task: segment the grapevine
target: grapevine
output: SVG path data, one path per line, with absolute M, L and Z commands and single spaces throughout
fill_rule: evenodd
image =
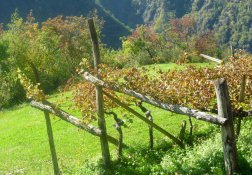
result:
M 217 111 L 217 103 L 215 97 L 214 81 L 218 78 L 224 78 L 227 80 L 229 87 L 229 92 L 232 105 L 234 111 L 247 110 L 252 109 L 252 60 L 250 56 L 245 58 L 230 58 L 228 62 L 218 67 L 212 68 L 197 68 L 194 66 L 189 66 L 182 70 L 171 70 L 166 72 L 158 71 L 155 72 L 155 76 L 149 75 L 149 69 L 145 68 L 138 68 L 122 69 L 112 68 L 105 65 L 101 65 L 99 70 L 103 80 L 108 83 L 121 88 L 125 88 L 133 90 L 150 97 L 158 101 L 172 104 L 176 104 L 196 109 L 207 111 Z M 240 83 L 244 75 L 248 76 L 245 91 L 246 96 L 243 102 L 239 102 Z
M 22 73 L 20 69 L 17 70 L 18 74 L 18 78 L 19 78 L 21 84 L 25 90 L 27 98 L 30 99 L 36 100 L 37 101 L 41 101 L 45 100 L 45 95 L 43 91 L 39 88 L 40 84 L 39 83 L 35 84 L 32 83 L 30 79 L 28 79 L 26 75 L 23 73 Z

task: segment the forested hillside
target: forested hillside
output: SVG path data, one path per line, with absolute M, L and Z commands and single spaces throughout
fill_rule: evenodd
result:
M 44 21 L 48 18 L 60 15 L 68 16 L 72 15 L 76 16 L 81 15 L 85 16 L 94 9 L 97 9 L 99 15 L 106 21 L 104 27 L 103 32 L 104 36 L 103 41 L 114 48 L 120 47 L 120 37 L 128 35 L 130 33 L 130 29 L 134 29 L 137 24 L 150 23 L 156 22 L 158 26 L 165 24 L 172 18 L 179 18 L 189 13 L 194 14 L 197 24 L 197 29 L 198 33 L 203 33 L 209 30 L 214 30 L 221 44 L 233 45 L 234 47 L 249 50 L 251 53 L 252 33 L 252 9 L 252 0 L 245 0 L 241 1 L 237 0 L 187 0 L 170 0 L 166 1 L 160 0 L 153 1 L 149 0 L 83 0 L 70 1 L 62 0 L 47 1 L 49 0 L 40 1 L 32 0 L 26 3 L 16 0 L 6 0 L 1 3 L 0 10 L 0 23 L 8 23 L 11 15 L 17 8 L 22 17 L 25 17 L 32 8 L 35 18 L 39 21 Z
M 251 53 L 252 49 L 252 0 L 225 0 L 219 1 L 213 0 L 215 1 L 209 0 L 195 0 L 192 6 L 192 10 L 196 17 L 198 31 L 201 32 L 208 30 L 214 30 L 218 39 L 219 39 L 220 44 L 227 44 L 227 43 L 232 45 L 236 48 L 249 50 Z
M 111 18 L 110 14 L 105 13 L 101 7 L 96 4 L 94 0 L 76 0 L 72 1 L 64 0 L 45 0 L 41 1 L 35 0 L 25 1 L 27 2 L 16 0 L 5 0 L 0 3 L 0 22 L 5 24 L 10 22 L 11 18 L 11 14 L 12 14 L 17 10 L 21 17 L 25 18 L 31 9 L 33 12 L 33 14 L 37 21 L 41 22 L 45 21 L 49 18 L 55 17 L 59 15 L 68 16 L 81 16 L 79 15 L 87 16 L 91 11 L 96 10 L 99 16 L 106 22 L 103 31 L 103 35 L 107 37 L 103 37 L 103 41 L 112 47 L 117 48 L 120 43 L 119 40 L 120 37 L 129 34 L 129 31 L 127 30 L 119 23 L 112 18 Z M 115 31 L 117 32 L 110 32 Z

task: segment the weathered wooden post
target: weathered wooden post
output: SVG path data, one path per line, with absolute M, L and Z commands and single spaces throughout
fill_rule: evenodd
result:
M 114 119 L 116 123 L 114 125 L 119 134 L 118 144 L 117 147 L 117 151 L 118 161 L 122 161 L 121 160 L 123 156 L 122 152 L 123 144 L 123 134 L 121 126 L 124 125 L 124 121 L 118 118 L 117 114 L 114 112 L 106 112 L 106 114 L 111 115 L 113 115 Z
M 46 121 L 47 131 L 50 148 L 52 161 L 53 162 L 54 172 L 55 175 L 60 175 L 60 170 L 59 168 L 57 156 L 54 142 L 53 133 L 51 123 L 50 117 L 48 112 L 44 112 L 45 119 Z
M 237 169 L 237 152 L 235 136 L 234 132 L 233 117 L 231 106 L 228 89 L 227 83 L 225 79 L 217 79 L 215 82 L 215 86 L 217 99 L 218 109 L 218 116 L 221 117 L 226 118 L 228 119 L 226 123 L 225 124 L 221 126 L 222 138 L 223 149 L 224 153 L 224 157 L 226 173 L 229 175 L 233 174 Z
M 230 45 L 230 47 L 231 57 L 235 58 L 235 53 L 234 49 L 232 45 Z
M 53 161 L 54 174 L 56 175 L 61 175 L 58 163 L 57 155 L 54 142 L 53 132 L 51 122 L 50 116 L 48 112 L 44 111 L 44 115 L 46 123 L 48 139 L 50 148 L 52 163 Z M 40 75 L 38 70 L 35 65 L 31 62 L 29 62 L 30 67 L 32 68 L 35 80 L 38 85 L 39 83 L 40 89 L 44 89 L 41 87 L 40 80 Z M 44 104 L 45 100 L 45 98 L 42 103 Z
M 153 149 L 154 147 L 154 141 L 153 130 L 153 126 L 149 125 L 149 143 L 150 149 Z M 150 111 L 146 111 L 146 113 L 145 114 L 147 119 L 152 123 L 153 123 L 153 118 Z
M 137 102 L 136 104 L 142 111 L 143 112 L 144 112 L 146 117 L 149 121 L 153 123 L 153 118 L 150 111 L 142 105 L 142 100 L 141 102 Z M 151 125 L 147 126 L 149 127 L 149 145 L 150 149 L 153 149 L 154 145 L 154 141 L 153 137 L 154 139 L 153 132 L 153 126 Z
M 110 155 L 108 141 L 107 139 L 106 124 L 104 116 L 104 102 L 102 90 L 102 86 L 96 85 L 96 103 L 98 119 L 98 125 L 101 131 L 101 135 L 100 139 L 102 154 L 103 161 L 105 168 L 109 168 L 110 166 Z M 93 46 L 94 66 L 94 67 L 97 71 L 97 75 L 99 79 L 101 78 L 99 75 L 100 54 L 99 47 L 99 46 L 97 34 L 95 28 L 93 19 L 89 19 L 88 22 L 89 28 Z

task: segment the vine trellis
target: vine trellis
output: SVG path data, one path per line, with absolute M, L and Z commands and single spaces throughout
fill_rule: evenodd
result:
M 38 86 L 30 86 L 30 82 L 24 78 L 23 84 L 30 90 L 33 88 L 33 93 L 30 93 L 31 102 L 31 106 L 43 111 L 46 117 L 50 120 L 49 113 L 54 115 L 71 124 L 91 134 L 100 138 L 102 156 L 104 165 L 106 168 L 110 168 L 111 164 L 109 146 L 108 142 L 118 146 L 118 157 L 122 158 L 122 148 L 128 146 L 123 143 L 123 136 L 121 128 L 122 122 L 115 113 L 105 111 L 104 106 L 104 95 L 112 101 L 138 118 L 148 125 L 150 138 L 150 149 L 153 149 L 153 128 L 162 133 L 183 149 L 185 148 L 183 141 L 183 135 L 186 125 L 184 121 L 181 127 L 180 135 L 178 137 L 173 135 L 155 123 L 150 111 L 142 106 L 142 101 L 156 107 L 175 113 L 189 116 L 190 125 L 192 130 L 191 117 L 200 120 L 220 126 L 221 130 L 224 156 L 225 167 L 227 174 L 233 174 L 237 169 L 237 154 L 236 141 L 234 129 L 232 109 L 228 90 L 227 81 L 223 78 L 218 78 L 215 82 L 215 92 L 217 99 L 218 115 L 209 114 L 205 112 L 180 105 L 169 104 L 169 103 L 159 101 L 149 96 L 128 88 L 124 87 L 123 88 L 103 81 L 99 71 L 100 57 L 99 46 L 93 20 L 91 18 L 88 22 L 93 45 L 94 65 L 96 72 L 96 76 L 92 75 L 89 71 L 82 74 L 83 79 L 96 86 L 96 108 L 98 119 L 98 127 L 96 127 L 91 124 L 86 124 L 80 119 L 68 113 L 42 98 L 43 94 Z M 145 116 L 133 109 L 127 104 L 123 102 L 108 91 L 112 91 L 133 97 L 141 101 L 141 102 L 137 104 L 145 114 Z M 116 122 L 115 126 L 119 134 L 119 140 L 113 137 L 108 134 L 106 128 L 106 121 L 104 115 L 105 112 L 111 115 L 113 115 Z M 60 173 L 56 158 L 55 157 L 56 153 L 53 138 L 53 134 L 49 127 L 48 136 L 50 141 L 51 155 L 54 162 L 54 173 L 58 175 Z M 242 102 L 244 99 L 245 93 L 246 76 L 242 81 L 239 101 Z

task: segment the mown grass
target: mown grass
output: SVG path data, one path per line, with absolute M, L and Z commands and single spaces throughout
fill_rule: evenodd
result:
M 0 116 L 0 174 L 24 172 L 25 174 L 46 173 L 52 174 L 52 168 L 44 118 L 42 112 L 29 106 L 27 103 L 7 111 L 1 111 Z M 79 166 L 84 164 L 88 161 L 100 159 L 100 146 L 98 138 L 74 127 L 56 117 L 52 117 L 52 123 L 54 134 L 56 147 L 60 165 L 63 170 L 75 169 Z M 133 123 L 128 123 L 128 128 L 124 128 L 124 142 L 132 149 L 136 149 L 139 147 L 148 147 L 148 127 L 140 120 L 134 117 L 133 118 Z M 176 115 L 159 109 L 148 106 L 148 108 L 152 111 L 155 122 L 176 136 L 179 130 L 179 127 L 183 119 L 188 119 L 184 116 Z M 155 132 L 155 146 L 157 146 L 161 143 L 171 144 L 170 140 L 163 135 L 156 131 Z M 117 138 L 117 134 L 113 124 L 114 122 L 112 118 L 108 116 L 107 119 L 108 134 L 109 133 Z M 207 124 L 197 121 L 198 129 L 198 133 L 203 132 L 206 127 L 207 129 Z M 116 150 L 115 146 L 111 145 L 110 146 L 114 160 L 116 157 Z
M 202 63 L 191 63 L 183 64 L 179 65 L 175 63 L 161 64 L 156 64 L 145 66 L 146 67 L 150 69 L 155 68 L 163 70 L 161 71 L 174 70 L 181 70 L 187 67 L 188 66 L 195 66 L 199 68 L 204 67 L 212 67 L 216 66 L 216 63 L 209 62 L 206 62 Z
M 44 117 L 42 112 L 29 106 L 29 104 L 25 104 L 6 110 L 0 112 L 0 174 L 53 174 L 53 171 Z M 60 167 L 63 174 L 98 174 L 104 171 L 98 161 L 101 157 L 99 138 L 91 135 L 57 118 L 52 116 L 52 123 L 56 148 L 59 160 Z M 125 159 L 120 163 L 114 163 L 113 169 L 109 174 L 150 174 L 150 172 L 161 172 L 162 164 L 166 166 L 166 160 L 162 157 L 170 151 L 173 145 L 178 150 L 178 146 L 174 145 L 169 139 L 154 129 L 154 147 L 155 151 L 148 150 L 148 126 L 136 117 L 132 117 L 133 123 L 127 122 L 128 127 L 123 129 L 124 137 L 124 141 L 129 147 L 124 150 Z M 175 114 L 144 104 L 152 113 L 154 118 L 154 122 L 161 126 L 174 135 L 178 135 L 180 126 L 183 120 L 187 121 L 187 117 Z M 194 128 L 195 143 L 199 143 L 211 135 L 208 133 L 214 133 L 218 127 L 199 121 L 193 120 Z M 114 122 L 111 116 L 107 116 L 107 129 L 109 134 L 117 138 L 117 133 L 113 125 Z M 49 101 L 56 102 L 66 98 L 63 96 L 71 96 L 71 92 L 64 94 L 57 94 L 49 97 Z M 110 148 L 113 160 L 116 161 L 116 147 L 110 144 Z M 120 118 L 124 115 L 119 109 L 115 109 Z M 161 69 L 165 70 L 168 65 L 158 65 Z M 71 113 L 80 117 L 79 113 L 75 111 L 70 111 Z M 68 98 L 67 104 L 73 103 Z M 172 68 L 176 65 L 169 65 L 168 67 Z M 137 108 L 132 106 L 132 107 L 140 112 Z M 96 126 L 96 121 L 92 123 Z M 63 109 L 68 110 L 66 106 Z
M 218 64 L 210 62 L 206 62 L 204 63 L 191 63 L 183 64 L 179 65 L 175 63 L 161 64 L 156 64 L 144 66 L 143 67 L 148 69 L 148 74 L 150 75 L 154 75 L 158 74 L 156 72 L 160 70 L 164 72 L 170 70 L 182 70 L 189 66 L 195 66 L 197 68 L 201 68 L 203 67 L 208 68 L 212 68 L 216 66 Z

